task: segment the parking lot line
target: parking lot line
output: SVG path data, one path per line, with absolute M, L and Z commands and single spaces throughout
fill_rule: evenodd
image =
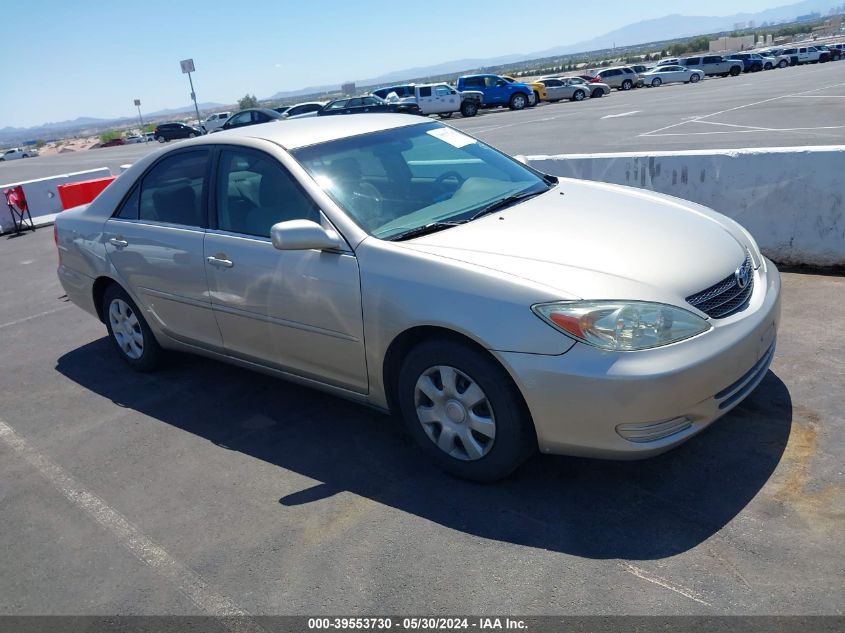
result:
M 649 136 L 659 137 L 680 136 L 698 136 L 749 133 L 772 132 L 789 132 L 812 131 L 830 130 L 839 129 L 845 129 L 845 125 L 840 126 L 829 126 L 809 127 L 787 128 L 776 128 L 733 129 L 729 131 L 697 132 L 680 132 L 660 134 L 654 134 Z M 706 123 L 703 120 L 699 123 Z M 697 123 L 700 121 L 692 121 Z
M 35 469 L 75 506 L 87 514 L 110 533 L 141 562 L 145 564 L 160 576 L 170 581 L 201 610 L 212 616 L 226 618 L 220 622 L 229 629 L 238 633 L 264 633 L 264 629 L 230 599 L 213 591 L 202 577 L 178 561 L 161 546 L 151 540 L 117 511 L 87 489 L 63 469 L 38 452 L 4 420 L 0 417 L 0 439 Z
M 5 323 L 0 324 L 0 329 L 4 329 L 10 327 L 24 323 L 41 317 L 50 315 L 72 306 L 69 302 L 59 307 L 26 317 Z
M 623 570 L 641 579 L 651 583 L 665 588 L 703 605 L 712 607 L 713 605 L 698 597 L 691 589 L 674 586 L 663 579 L 655 576 L 631 564 L 625 564 L 621 566 Z
M 845 86 L 845 82 L 837 83 L 787 95 L 780 95 L 766 99 L 726 109 L 686 120 L 638 135 L 641 137 L 645 136 L 658 135 L 657 133 L 683 125 L 692 122 L 698 122 L 704 119 L 770 102 L 792 97 L 804 95 L 836 87 Z M 811 128 L 814 129 L 838 129 L 839 126 L 832 128 Z M 793 130 L 799 130 L 803 128 L 793 128 Z

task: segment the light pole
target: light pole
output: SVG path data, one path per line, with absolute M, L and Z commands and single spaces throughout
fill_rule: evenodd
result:
M 201 126 L 200 116 L 196 99 L 196 95 L 194 89 L 192 81 L 191 73 L 196 71 L 195 70 L 193 59 L 187 59 L 180 62 L 181 69 L 183 74 L 188 74 L 189 82 L 191 89 L 191 97 L 194 103 L 197 120 L 197 126 Z
M 135 99 L 134 104 L 138 109 L 139 118 L 140 124 L 140 134 L 144 136 L 145 142 L 147 139 L 144 133 L 144 124 L 140 109 L 141 103 L 140 99 Z

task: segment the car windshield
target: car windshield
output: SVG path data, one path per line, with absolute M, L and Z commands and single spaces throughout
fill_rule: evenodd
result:
M 486 145 L 438 122 L 404 127 L 322 143 L 294 151 L 293 155 L 320 186 L 367 232 L 381 239 L 393 239 L 434 224 L 444 227 L 472 219 L 492 205 L 507 204 L 549 190 L 550 184 L 534 171 Z

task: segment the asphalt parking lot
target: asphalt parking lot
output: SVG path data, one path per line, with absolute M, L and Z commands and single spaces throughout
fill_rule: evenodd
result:
M 771 371 L 750 398 L 704 433 L 669 454 L 638 463 L 537 456 L 507 481 L 486 487 L 455 480 L 434 469 L 391 418 L 311 390 L 207 360 L 176 354 L 159 374 L 137 375 L 110 350 L 104 326 L 66 301 L 55 275 L 56 256 L 50 228 L 0 241 L 0 555 L 0 614 L 489 614 L 841 614 L 845 581 L 843 464 L 845 460 L 845 344 L 838 334 L 845 316 L 845 277 L 784 273 L 783 310 L 778 349 Z
M 515 112 L 504 109 L 488 110 L 473 118 L 452 117 L 448 122 L 511 154 L 535 155 L 541 154 L 589 153 L 813 145 L 845 145 L 845 65 L 844 61 L 788 68 L 724 78 L 709 78 L 694 85 L 675 84 L 623 92 L 615 91 L 603 98 L 579 103 L 564 101 Z M 0 185 L 107 166 L 117 175 L 121 164 L 131 163 L 161 146 L 151 142 L 20 160 L 0 164 Z

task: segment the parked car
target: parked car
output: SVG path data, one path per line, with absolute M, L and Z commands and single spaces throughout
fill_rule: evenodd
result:
M 124 138 L 126 144 L 132 144 L 143 143 L 146 139 L 144 135 L 132 135 Z
M 645 86 L 658 87 L 665 83 L 681 82 L 686 83 L 697 83 L 705 77 L 704 71 L 677 65 L 666 65 L 655 67 L 645 72 L 642 76 Z
M 630 68 L 626 66 L 622 67 L 616 67 L 599 70 L 595 76 L 602 82 L 613 88 L 624 91 L 643 85 L 642 78 Z
M 544 85 L 547 100 L 551 102 L 558 102 L 564 99 L 576 101 L 581 101 L 592 96 L 594 90 L 604 95 L 603 88 L 591 86 L 588 82 L 578 78 L 566 78 L 550 77 L 541 79 L 538 81 Z
M 520 82 L 530 87 L 534 93 L 534 101 L 529 105 L 534 106 L 541 102 L 546 100 L 545 87 L 541 82 L 535 81 Z M 508 75 L 502 75 L 500 76 L 511 84 L 520 83 L 516 78 Z
M 675 57 L 670 57 L 668 58 L 664 58 L 658 61 L 656 65 L 658 66 L 667 65 L 679 65 L 679 58 Z
M 513 110 L 521 110 L 534 104 L 536 100 L 533 89 L 524 83 L 510 82 L 498 75 L 490 74 L 478 74 L 458 77 L 457 88 L 461 93 L 467 90 L 479 91 L 483 94 L 483 107 L 494 107 L 498 106 L 507 107 Z
M 38 149 L 27 147 L 16 147 L 4 150 L 0 150 L 0 161 L 4 161 L 20 159 L 38 156 Z
M 598 98 L 610 94 L 611 90 L 610 86 L 600 81 L 600 78 L 592 77 L 586 79 L 582 76 L 577 76 L 573 77 L 568 77 L 564 78 L 573 85 L 581 85 L 588 89 L 591 98 Z
M 770 49 L 766 49 L 759 51 L 761 56 L 768 57 L 774 60 L 775 67 L 780 68 L 785 68 L 791 64 L 790 56 L 783 54 L 784 48 L 772 48 Z
M 677 65 L 700 70 L 704 72 L 706 76 L 738 76 L 743 72 L 744 64 L 738 60 L 732 60 L 727 57 L 720 55 L 705 55 L 680 58 Z
M 630 65 L 629 67 L 635 72 L 639 75 L 651 69 L 652 67 L 644 65 Z
M 741 53 L 733 53 L 728 56 L 728 59 L 742 61 L 743 65 L 743 72 L 758 72 L 764 70 L 766 61 L 763 58 L 759 53 L 739 52 Z
M 329 102 L 321 109 L 316 112 L 317 116 L 351 114 L 380 113 L 395 113 L 420 114 L 420 107 L 414 102 L 402 102 L 390 103 L 374 95 L 365 95 L 365 96 L 337 99 Z
M 99 147 L 103 148 L 107 147 L 120 146 L 127 144 L 125 139 L 121 137 L 110 139 L 100 144 Z
M 819 63 L 822 54 L 813 46 L 795 46 L 793 47 L 785 47 L 781 54 L 788 56 L 790 59 L 790 65 L 801 65 L 811 63 Z
M 536 451 L 593 457 L 640 458 L 664 452 L 694 436 L 743 401 L 766 375 L 774 353 L 780 306 L 780 274 L 739 224 L 703 206 L 639 189 L 547 176 L 465 134 L 435 121 L 397 114 L 298 120 L 198 139 L 142 157 L 89 205 L 60 213 L 55 222 L 59 279 L 69 299 L 105 323 L 113 351 L 134 370 L 153 371 L 164 349 L 185 350 L 289 379 L 402 416 L 409 432 L 429 456 L 454 475 L 487 482 L 507 475 Z
M 294 105 L 288 108 L 288 110 L 281 115 L 285 118 L 290 118 L 310 113 L 314 113 L 322 109 L 326 102 L 306 102 Z
M 177 122 L 159 124 L 154 130 L 153 135 L 156 140 L 162 143 L 177 139 L 192 138 L 203 135 L 200 129 Z
M 483 102 L 483 94 L 479 91 L 467 91 L 461 92 L 445 83 L 433 84 L 412 84 L 380 88 L 370 93 L 390 102 L 402 104 L 412 104 L 418 106 L 419 110 L 418 114 L 426 115 L 437 114 L 443 118 L 448 118 L 458 111 L 465 117 L 475 116 Z
M 201 127 L 204 132 L 208 133 L 222 126 L 232 113 L 230 112 L 217 112 L 208 116 L 201 126 Z
M 275 111 L 280 114 L 284 114 L 292 107 L 290 106 L 281 106 L 272 108 Z
M 837 61 L 842 59 L 845 55 L 845 43 L 835 43 L 826 45 L 832 52 L 831 59 L 833 61 Z
M 814 46 L 820 53 L 819 61 L 823 63 L 830 61 L 839 61 L 842 57 L 842 49 L 834 46 L 836 45 L 820 45 L 818 44 Z
M 214 133 L 237 128 L 265 123 L 283 119 L 283 115 L 271 109 L 265 108 L 250 108 L 236 113 L 229 117 L 223 124 L 212 131 Z

